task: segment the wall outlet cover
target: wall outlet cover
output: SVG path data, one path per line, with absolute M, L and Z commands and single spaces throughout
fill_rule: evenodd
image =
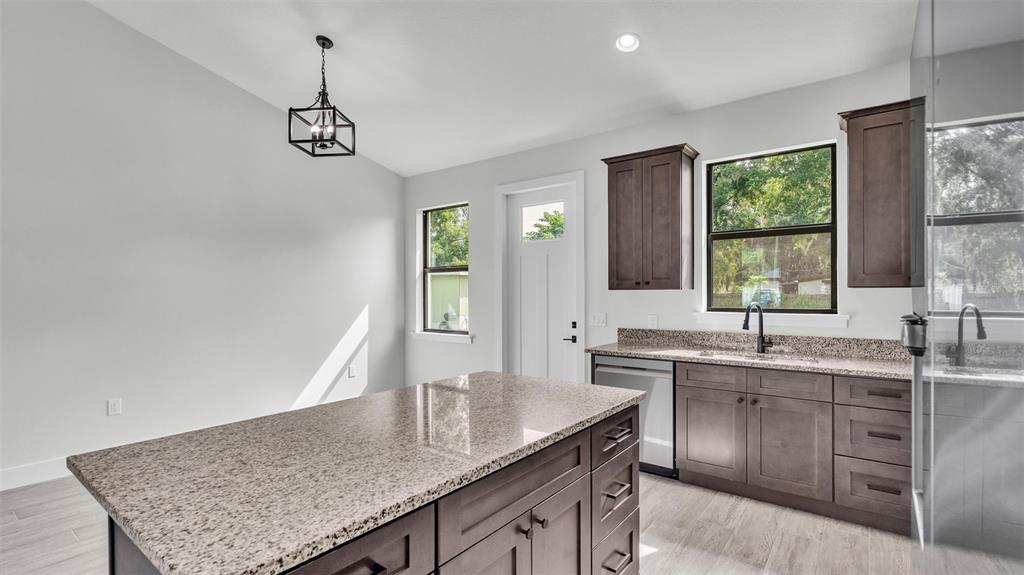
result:
M 647 328 L 652 329 L 658 329 L 658 315 L 647 315 Z
M 592 326 L 607 326 L 607 313 L 601 312 L 596 312 L 594 313 L 590 313 L 589 324 Z
M 117 416 L 122 414 L 122 402 L 121 398 L 116 398 L 112 399 L 107 399 L 107 416 Z

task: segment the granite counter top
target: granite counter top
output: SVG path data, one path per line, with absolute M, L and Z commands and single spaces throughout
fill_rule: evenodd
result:
M 619 342 L 587 348 L 587 352 L 598 355 L 673 361 L 681 361 L 712 364 L 820 373 L 835 375 L 911 380 L 913 373 L 911 360 L 878 359 L 858 357 L 837 357 L 830 355 L 813 355 L 811 351 L 804 355 L 789 353 L 776 353 L 758 354 L 734 350 L 703 347 L 686 347 L 678 345 L 660 345 L 648 343 Z
M 488 372 L 483 372 L 70 457 L 66 465 L 162 574 L 275 574 L 348 541 L 639 402 L 645 394 L 633 390 L 560 382 Z

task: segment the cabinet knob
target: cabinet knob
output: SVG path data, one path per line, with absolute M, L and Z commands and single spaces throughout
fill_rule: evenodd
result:
M 650 285 L 651 282 L 649 281 L 643 281 L 644 285 Z
M 754 406 L 756 406 L 759 402 L 759 400 L 757 399 L 752 399 L 751 401 L 751 405 Z
M 742 404 L 744 402 L 744 398 L 745 397 L 741 396 L 737 398 L 737 402 L 738 404 Z
M 635 284 L 636 286 L 640 286 L 641 284 L 641 282 L 640 281 L 636 281 Z
M 527 540 L 532 540 L 533 534 L 533 529 L 531 528 L 527 528 L 519 527 L 518 530 L 522 535 L 524 535 Z

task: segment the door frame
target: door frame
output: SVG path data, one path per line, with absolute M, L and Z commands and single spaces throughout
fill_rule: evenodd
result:
M 574 380 L 581 384 L 586 382 L 586 295 L 584 227 L 585 214 L 584 193 L 584 170 L 579 170 L 545 177 L 496 185 L 494 228 L 496 275 L 495 301 L 499 310 L 496 317 L 497 331 L 495 354 L 498 371 L 505 371 L 508 356 L 507 341 L 505 330 L 509 322 L 505 320 L 509 307 L 507 303 L 508 292 L 505 282 L 508 262 L 507 229 L 507 205 L 509 196 L 559 187 L 566 187 L 576 210 L 576 220 L 572 225 L 572 239 L 576 264 L 576 307 L 578 347 Z

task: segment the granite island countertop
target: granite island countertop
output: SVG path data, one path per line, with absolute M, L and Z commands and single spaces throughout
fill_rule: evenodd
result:
M 163 575 L 233 574 L 274 575 L 416 509 L 641 401 L 644 392 L 486 372 L 482 372 L 69 457 L 66 465 Z
M 662 345 L 652 343 L 620 342 L 586 348 L 590 354 L 632 358 L 692 362 L 710 364 L 819 373 L 833 375 L 906 380 L 911 380 L 913 373 L 911 360 L 883 359 L 860 357 L 837 357 L 826 355 L 814 355 L 811 349 L 805 354 L 782 352 L 759 354 L 731 349 L 717 349 L 709 347 L 670 345 Z

